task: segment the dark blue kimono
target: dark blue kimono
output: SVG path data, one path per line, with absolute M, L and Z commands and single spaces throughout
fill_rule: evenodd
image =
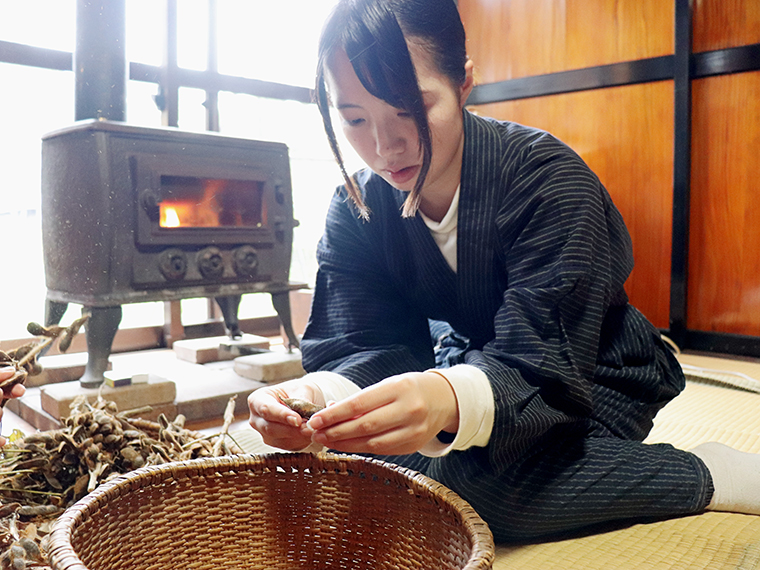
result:
M 641 517 L 667 517 L 702 511 L 713 492 L 707 468 L 694 456 L 666 445 L 642 445 L 657 411 L 681 391 L 685 382 L 680 367 L 659 337 L 658 331 L 628 302 L 623 286 L 633 266 L 630 238 L 621 216 L 600 181 L 571 149 L 543 131 L 464 113 L 465 139 L 457 231 L 457 273 L 449 267 L 421 217 L 401 218 L 401 206 L 407 196 L 368 170 L 356 175 L 370 214 L 364 222 L 342 188 L 334 196 L 318 251 L 319 267 L 311 317 L 301 345 L 306 371 L 332 370 L 363 387 L 404 371 L 422 371 L 436 366 L 429 320 L 446 322 L 467 344 L 454 361 L 476 366 L 486 374 L 496 399 L 494 423 L 489 445 L 432 459 L 416 455 L 390 458 L 437 479 L 467 499 L 491 527 L 497 540 L 522 540 L 580 529 L 589 525 Z

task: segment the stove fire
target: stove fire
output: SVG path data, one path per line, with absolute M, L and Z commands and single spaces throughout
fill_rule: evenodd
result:
M 196 228 L 219 227 L 261 227 L 267 223 L 262 197 L 263 189 L 261 184 L 251 181 L 208 179 L 200 179 L 188 177 L 161 176 L 162 198 L 159 209 L 160 217 L 159 227 L 165 228 L 192 227 Z

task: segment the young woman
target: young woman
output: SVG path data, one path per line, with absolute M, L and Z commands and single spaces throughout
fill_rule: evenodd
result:
M 630 240 L 622 219 L 599 180 L 573 151 L 543 131 L 478 117 L 463 109 L 474 82 L 461 22 L 453 0 L 341 0 L 325 25 L 320 45 L 316 92 L 328 137 L 346 181 L 334 196 L 318 251 L 319 269 L 310 320 L 301 344 L 306 377 L 256 391 L 249 397 L 250 422 L 270 445 L 291 450 L 322 448 L 375 455 L 420 471 L 452 488 L 478 511 L 499 541 L 529 540 L 571 532 L 610 521 L 680 516 L 712 508 L 760 513 L 760 464 L 757 457 L 711 443 L 691 453 L 665 445 L 643 445 L 655 414 L 684 388 L 682 371 L 654 328 L 627 300 L 623 287 L 633 265 Z M 343 167 L 328 108 L 337 109 L 346 138 L 369 167 L 351 178 Z M 306 422 L 279 401 L 278 393 L 328 406 Z M 732 469 L 718 474 L 719 465 L 745 464 L 746 476 L 739 485 Z

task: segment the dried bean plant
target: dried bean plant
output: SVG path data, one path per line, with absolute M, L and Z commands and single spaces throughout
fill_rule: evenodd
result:
M 23 384 L 28 376 L 33 376 L 42 373 L 42 367 L 37 361 L 37 356 L 57 339 L 59 352 L 65 353 L 70 346 L 73 339 L 90 315 L 86 314 L 72 322 L 68 327 L 53 325 L 46 327 L 34 322 L 28 323 L 27 328 L 28 332 L 38 338 L 9 352 L 0 351 L 0 367 L 12 366 L 15 370 L 14 375 L 0 383 L 0 388 L 5 391 L 17 384 Z M 7 399 L 0 399 L 0 407 L 4 407 Z
M 224 425 L 220 434 L 209 436 L 186 429 L 184 416 L 179 415 L 171 422 L 161 413 L 156 423 L 138 418 L 150 411 L 150 407 L 119 412 L 115 404 L 100 397 L 91 404 L 83 396 L 72 402 L 70 415 L 63 419 L 61 429 L 32 433 L 0 449 L 0 569 L 49 568 L 46 559 L 46 541 L 53 522 L 65 509 L 99 485 L 114 477 L 141 467 L 183 460 L 238 453 L 242 452 L 226 432 L 234 416 L 235 397 L 231 398 L 224 415 Z M 36 361 L 38 343 L 25 352 L 5 353 L 5 364 L 16 365 L 15 383 L 22 382 Z M 60 331 L 54 336 L 47 336 L 51 341 L 60 336 Z M 25 357 L 35 351 L 29 359 Z

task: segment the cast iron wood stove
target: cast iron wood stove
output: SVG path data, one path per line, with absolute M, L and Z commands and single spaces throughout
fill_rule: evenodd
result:
M 288 294 L 296 285 L 288 282 L 294 221 L 288 150 L 284 144 L 235 138 L 209 133 L 189 133 L 170 128 L 143 128 L 110 121 L 87 120 L 42 137 L 42 224 L 47 293 L 46 324 L 59 323 L 68 303 L 80 303 L 91 315 L 87 325 L 88 363 L 81 383 L 87 387 L 101 384 L 114 335 L 121 319 L 121 304 L 212 296 L 220 304 L 229 336 L 240 337 L 237 314 L 241 294 L 269 292 L 292 347 L 299 345 L 291 325 Z

